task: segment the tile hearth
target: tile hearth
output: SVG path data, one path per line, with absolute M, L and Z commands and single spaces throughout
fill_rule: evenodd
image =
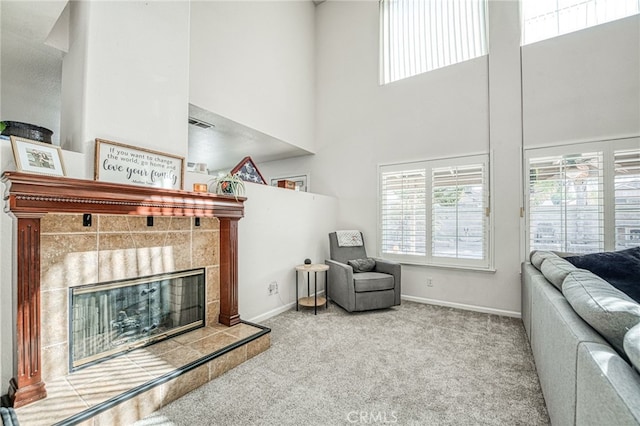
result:
M 270 347 L 270 332 L 268 328 L 243 323 L 230 327 L 218 324 L 201 328 L 144 348 L 140 348 L 104 362 L 80 370 L 46 383 L 48 397 L 16 410 L 20 423 L 33 426 L 59 424 L 64 425 L 79 424 L 83 425 L 130 424 L 226 372 Z

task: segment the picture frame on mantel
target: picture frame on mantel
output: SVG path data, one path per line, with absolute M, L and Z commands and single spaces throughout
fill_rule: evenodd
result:
M 10 139 L 17 171 L 24 172 L 50 175 L 55 176 L 66 176 L 61 147 L 11 135 Z
M 267 185 L 267 183 L 255 164 L 251 158 L 252 157 L 247 156 L 242 159 L 230 172 L 231 175 L 236 175 L 243 181 Z
M 184 157 L 153 150 L 142 148 L 102 139 L 95 139 L 95 150 L 94 180 L 106 182 L 154 187 L 169 189 L 182 190 L 184 183 Z

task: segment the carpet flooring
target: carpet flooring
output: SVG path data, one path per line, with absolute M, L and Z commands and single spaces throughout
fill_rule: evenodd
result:
M 167 425 L 322 425 L 379 424 L 420 425 L 548 425 L 549 421 L 530 349 L 521 321 L 517 319 L 403 301 L 402 306 L 380 311 L 351 314 L 332 304 L 327 311 L 321 310 L 315 317 L 312 310 L 288 311 L 264 322 L 272 331 L 272 345 L 270 349 L 138 422 L 136 426 Z

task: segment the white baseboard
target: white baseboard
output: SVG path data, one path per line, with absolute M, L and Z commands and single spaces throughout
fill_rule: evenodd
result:
M 247 320 L 249 322 L 260 324 L 260 322 L 264 321 L 279 314 L 292 309 L 295 309 L 295 302 L 291 302 L 272 310 Z
M 498 309 L 472 305 L 444 301 L 419 297 L 405 295 L 401 295 L 401 299 L 414 302 L 441 306 L 473 311 L 497 315 L 517 318 L 521 318 L 521 313 L 519 312 Z

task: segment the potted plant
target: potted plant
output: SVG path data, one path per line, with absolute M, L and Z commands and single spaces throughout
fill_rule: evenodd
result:
M 230 173 L 225 174 L 227 175 L 220 176 L 210 181 L 209 192 L 215 193 L 221 195 L 233 195 L 236 197 L 244 195 L 245 190 L 245 186 L 244 181 L 237 176 Z

